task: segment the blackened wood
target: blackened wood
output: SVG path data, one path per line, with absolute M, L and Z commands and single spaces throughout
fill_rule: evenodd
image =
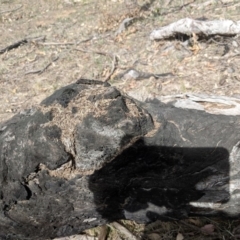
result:
M 42 102 L 40 107 L 23 112 L 2 125 L 0 133 L 0 236 L 4 239 L 45 239 L 76 234 L 85 229 L 119 219 L 129 219 L 146 223 L 159 219 L 172 220 L 198 215 L 236 217 L 240 216 L 239 177 L 240 162 L 239 141 L 240 122 L 238 117 L 207 114 L 203 111 L 180 109 L 155 101 L 140 103 L 126 97 L 113 87 L 83 80 L 59 90 Z
M 107 84 L 101 84 L 97 81 L 79 80 L 76 84 L 72 84 L 57 91 L 51 96 L 42 102 L 41 106 L 35 109 L 24 111 L 1 126 L 0 141 L 0 233 L 10 239 L 18 238 L 41 239 L 67 235 L 78 233 L 87 228 L 107 222 L 97 210 L 94 199 L 95 195 L 89 188 L 89 175 L 115 158 L 124 149 L 136 141 L 153 128 L 153 123 L 149 114 L 132 100 L 121 95 L 119 91 Z
M 5 48 L 0 50 L 0 54 L 2 54 L 13 49 L 18 47 L 22 45 L 23 44 L 27 43 L 29 41 L 26 39 L 22 39 L 24 40 L 21 40 L 15 43 L 10 45 Z

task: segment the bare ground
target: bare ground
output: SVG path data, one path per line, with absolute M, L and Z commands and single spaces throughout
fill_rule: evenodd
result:
M 239 20 L 240 4 L 238 0 L 167 0 L 159 1 L 151 0 L 147 1 L 121 0 L 26 0 L 0 0 L 0 30 L 1 36 L 0 51 L 8 46 L 21 40 L 25 40 L 20 46 L 0 54 L 0 122 L 8 119 L 21 110 L 36 105 L 58 88 L 73 82 L 80 78 L 99 79 L 110 83 L 130 95 L 142 100 L 159 96 L 178 94 L 189 92 L 240 97 L 239 52 L 240 40 L 239 36 L 212 36 L 195 39 L 191 36 L 176 36 L 175 38 L 162 41 L 150 41 L 149 36 L 152 30 L 186 17 L 197 19 L 224 19 Z M 169 223 L 159 222 L 145 226 L 129 221 L 123 221 L 122 225 L 136 236 L 146 239 L 193 239 L 240 239 L 239 221 L 223 220 L 207 219 L 191 219 L 184 221 Z M 118 230 L 114 224 L 86 231 L 89 236 L 104 236 L 98 239 L 128 239 L 126 232 Z M 124 73 L 131 69 L 150 74 L 141 80 L 125 77 Z M 132 18 L 127 28 L 119 33 L 121 23 L 128 18 Z M 156 78 L 157 73 L 161 75 Z M 187 45 L 185 40 L 189 40 Z

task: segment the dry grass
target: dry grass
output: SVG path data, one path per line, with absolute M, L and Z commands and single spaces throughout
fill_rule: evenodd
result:
M 97 0 L 41 0 L 37 1 L 3 0 L 0 4 L 0 28 L 1 36 L 0 49 L 27 37 L 46 36 L 45 42 L 39 41 L 31 41 L 19 47 L 0 55 L 0 122 L 9 118 L 22 109 L 36 105 L 46 97 L 60 87 L 76 81 L 80 77 L 92 79 L 104 79 L 112 69 L 112 59 L 107 56 L 93 53 L 100 50 L 105 53 L 114 54 L 118 59 L 118 65 L 110 80 L 111 84 L 139 99 L 153 98 L 157 95 L 168 95 L 189 92 L 193 92 L 240 97 L 239 64 L 239 55 L 236 54 L 240 45 L 239 37 L 218 37 L 198 40 L 195 46 L 188 47 L 183 44 L 183 38 L 156 42 L 150 42 L 149 37 L 150 32 L 154 29 L 184 17 L 218 19 L 227 19 L 238 20 L 240 7 L 239 0 L 230 0 L 214 1 L 210 4 L 203 4 L 210 1 L 198 0 L 150 1 L 140 0 L 133 8 L 129 8 L 123 0 Z M 136 236 L 146 239 L 176 239 L 180 232 L 187 239 L 236 239 L 240 236 L 239 221 L 224 221 L 208 219 L 190 219 L 190 220 L 171 223 L 158 222 L 147 226 L 142 226 L 130 221 L 125 221 L 121 223 Z M 169 72 L 173 73 L 172 77 L 156 79 L 152 78 L 138 81 L 132 79 L 125 81 L 114 77 L 130 68 L 134 68 L 144 72 L 159 74 Z M 122 33 L 116 36 L 114 34 L 125 17 L 134 17 L 132 24 Z M 113 226 L 108 225 L 107 239 L 125 239 L 115 231 Z M 200 228 L 211 223 L 214 227 L 214 234 L 206 235 Z M 31 73 L 44 68 L 51 63 L 43 72 Z M 74 50 L 77 48 L 88 50 L 84 52 Z
M 1 79 L 0 100 L 3 104 L 0 113 L 0 121 L 7 119 L 21 109 L 38 103 L 59 87 L 73 82 L 80 77 L 104 79 L 112 69 L 112 61 L 110 57 L 94 53 L 100 50 L 105 53 L 114 54 L 118 57 L 118 66 L 110 81 L 114 85 L 140 99 L 157 96 L 155 94 L 167 95 L 188 92 L 201 92 L 232 96 L 238 96 L 240 92 L 238 74 L 239 69 L 238 64 L 239 56 L 226 58 L 226 54 L 235 52 L 240 43 L 238 38 L 218 38 L 208 42 L 205 38 L 198 40 L 199 51 L 194 52 L 194 48 L 186 47 L 178 40 L 155 42 L 149 41 L 149 34 L 153 29 L 184 17 L 205 17 L 211 19 L 228 18 L 236 20 L 240 5 L 233 1 L 222 6 L 220 1 L 215 1 L 214 4 L 205 6 L 203 1 L 164 1 L 167 5 L 153 0 L 151 4 L 146 1 L 139 1 L 139 6 L 129 10 L 123 1 L 73 1 L 69 0 L 61 1 L 35 1 L 34 7 L 30 7 L 31 3 L 27 1 L 23 4 L 18 0 L 2 2 L 1 6 L 2 12 L 14 9 L 22 4 L 21 8 L 15 11 L 2 13 L 0 19 L 1 40 L 0 49 L 27 37 L 46 36 L 45 42 L 38 41 L 25 44 L 0 56 L 1 63 L 0 67 Z M 140 81 L 130 80 L 126 82 L 113 77 L 132 67 L 139 70 L 156 74 L 170 72 L 175 76 L 164 79 L 148 79 Z M 114 35 L 124 17 L 134 17 L 132 24 L 118 36 Z M 49 63 L 53 63 L 44 72 L 28 74 L 45 68 Z M 88 51 L 84 52 L 73 50 L 79 47 Z M 52 62 L 57 56 L 58 60 Z

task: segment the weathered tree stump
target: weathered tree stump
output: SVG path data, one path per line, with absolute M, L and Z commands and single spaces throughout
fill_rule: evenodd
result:
M 181 109 L 156 101 L 141 103 L 124 96 L 115 88 L 97 81 L 81 80 L 57 91 L 36 108 L 22 112 L 3 124 L 0 130 L 0 239 L 40 239 L 66 236 L 79 233 L 85 229 L 119 219 L 129 219 L 146 223 L 159 219 L 168 220 L 184 218 L 199 215 L 236 217 L 240 216 L 239 175 L 240 164 L 239 137 L 240 124 L 239 117 L 208 114 L 202 111 Z

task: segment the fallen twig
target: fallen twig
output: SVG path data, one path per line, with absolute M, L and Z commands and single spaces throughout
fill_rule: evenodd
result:
M 76 48 L 73 50 L 80 51 L 86 53 L 93 53 L 106 56 L 110 56 L 111 54 L 105 52 L 92 50 L 89 50 L 81 48 Z
M 41 45 L 78 45 L 78 44 L 87 42 L 93 39 L 94 37 L 92 36 L 90 37 L 89 37 L 85 39 L 75 42 L 68 42 L 64 43 L 58 42 L 50 42 L 38 43 Z
M 192 6 L 198 9 L 201 7 L 203 8 L 204 7 L 208 7 L 206 6 L 212 5 L 216 3 L 216 0 L 207 0 L 209 1 L 205 1 L 201 3 L 196 4 L 194 3 L 190 6 Z M 234 2 L 233 0 L 220 0 L 220 2 L 222 5 L 227 4 Z
M 94 37 L 92 35 L 91 37 L 81 40 L 77 42 L 76 43 L 77 46 L 78 44 L 87 42 L 93 39 Z
M 92 39 L 94 37 L 89 37 L 89 38 L 82 40 L 81 40 L 77 42 L 64 42 L 66 43 L 60 42 L 47 42 L 39 43 L 39 45 L 78 45 L 78 44 L 86 42 Z
M 210 35 L 217 35 L 215 34 L 224 35 L 235 35 L 240 33 L 240 21 L 235 22 L 231 20 L 218 20 L 210 21 L 196 20 L 188 18 L 185 18 L 156 30 L 155 30 L 151 33 L 150 38 L 152 40 L 159 40 L 172 37 L 178 34 L 192 35 L 193 33 L 198 34 L 202 34 L 207 36 Z
M 151 77 L 153 77 L 157 79 L 162 78 L 169 77 L 173 77 L 174 75 L 170 72 L 159 74 L 150 73 L 146 72 L 141 72 L 133 68 L 130 68 L 117 75 L 116 78 L 119 79 L 123 78 L 127 80 L 128 79 L 140 80 L 147 79 Z
M 35 42 L 40 40 L 44 40 L 45 38 L 45 36 L 39 36 L 41 37 L 27 38 L 23 39 L 17 42 L 12 44 L 1 50 L 0 49 L 0 54 L 2 54 L 13 49 L 18 47 L 23 44 L 30 42 Z
M 200 110 L 205 111 L 212 114 L 233 115 L 236 116 L 236 115 L 240 115 L 240 99 L 238 98 L 222 96 L 209 95 L 201 94 L 192 94 L 188 93 L 190 94 L 180 94 L 176 95 L 164 96 L 157 97 L 161 102 L 167 103 L 172 102 L 174 107 L 180 108 L 184 108 Z
M 205 57 L 205 58 L 210 60 L 215 59 L 228 59 L 236 57 L 239 57 L 240 55 L 240 53 L 228 53 L 222 56 L 215 56 Z
M 172 4 L 170 3 L 174 0 L 168 0 L 164 3 L 164 7 L 166 7 L 170 4 Z
M 117 59 L 116 55 L 113 55 L 113 57 L 112 68 L 110 72 L 104 80 L 105 82 L 109 80 L 113 74 L 116 69 L 117 65 Z
M 19 47 L 19 46 L 28 42 L 27 39 L 22 39 L 24 40 L 21 40 L 13 44 L 12 44 L 1 50 L 0 49 L 0 54 L 2 54 L 12 49 Z
M 211 38 L 206 42 L 208 43 L 212 43 L 212 42 L 217 44 L 218 45 L 226 45 L 226 43 L 216 41 L 215 39 Z
M 20 5 L 20 6 L 14 9 L 2 11 L 0 13 L 1 14 L 12 12 L 16 11 L 22 8 L 23 5 Z
M 68 42 L 64 43 L 58 42 L 60 43 L 54 42 L 42 42 L 44 43 L 39 43 L 39 45 L 75 45 L 75 43 L 73 42 Z
M 51 65 L 53 65 L 51 64 L 59 59 L 58 55 L 56 58 L 55 58 L 43 68 L 42 69 L 30 71 L 25 73 L 25 75 L 34 74 L 42 74 L 46 69 L 47 71 L 47 68 Z
M 219 58 L 223 59 L 227 59 L 232 58 L 239 56 L 240 56 L 240 53 L 229 53 L 231 54 L 227 54 Z

